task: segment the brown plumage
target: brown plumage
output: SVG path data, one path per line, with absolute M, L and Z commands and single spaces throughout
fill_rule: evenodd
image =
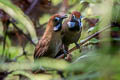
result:
M 62 40 L 63 42 L 63 49 L 66 51 L 68 51 L 68 46 L 73 43 L 75 43 L 78 48 L 79 46 L 77 43 L 80 37 L 82 28 L 81 17 L 81 16 L 80 12 L 76 11 L 73 11 L 69 17 L 70 18 L 66 19 L 62 26 L 62 30 L 63 36 Z
M 56 15 L 53 15 L 50 19 L 48 23 L 45 31 L 42 37 L 39 41 L 37 45 L 36 46 L 34 54 L 34 57 L 35 59 L 41 57 L 42 56 L 51 57 L 55 57 L 58 52 L 59 51 L 62 44 L 61 35 L 62 21 L 65 17 L 66 19 L 66 16 L 62 16 L 58 14 L 54 14 Z

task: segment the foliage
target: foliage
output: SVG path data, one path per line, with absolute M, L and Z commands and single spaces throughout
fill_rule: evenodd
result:
M 5 46 L 6 46 L 4 54 L 6 54 L 6 56 L 2 56 L 3 52 L 3 40 L 5 36 L 4 33 L 4 26 L 0 20 L 0 49 L 0 79 L 2 79 L 1 74 L 6 74 L 4 80 L 120 80 L 120 50 L 120 24 L 114 25 L 113 24 L 111 29 L 108 29 L 103 32 L 98 35 L 100 36 L 95 37 L 88 41 L 80 47 L 80 51 L 79 49 L 73 51 L 72 54 L 72 61 L 70 62 L 65 61 L 67 60 L 61 59 L 56 59 L 48 58 L 44 57 L 35 62 L 34 63 L 33 56 L 35 46 L 33 45 L 28 41 L 21 46 L 22 45 L 13 45 L 14 42 L 15 44 L 15 40 L 12 40 L 7 34 L 6 38 L 6 42 Z M 67 13 L 68 13 L 75 10 L 81 11 L 82 15 L 83 15 L 88 18 L 92 18 L 99 19 L 99 21 L 90 32 L 88 30 L 94 26 L 89 26 L 86 21 L 83 20 L 84 25 L 79 43 L 91 35 L 109 25 L 110 27 L 113 22 L 118 23 L 120 22 L 120 14 L 119 16 L 120 9 L 120 5 L 119 0 L 72 0 L 68 0 L 69 6 Z M 35 27 L 33 24 L 32 20 L 27 15 L 26 16 L 22 10 L 8 0 L 0 0 L 0 9 L 4 10 L 11 18 L 9 19 L 15 19 L 17 24 L 16 24 L 19 29 L 21 29 L 26 36 L 28 31 L 32 39 L 36 39 L 36 36 L 37 30 L 35 32 Z M 39 18 L 40 25 L 47 23 L 51 15 L 54 15 L 50 13 L 45 13 Z M 57 6 L 61 7 L 60 5 L 64 1 L 60 0 L 52 0 L 53 6 L 57 7 Z M 76 45 L 72 44 L 71 44 L 69 48 L 72 48 Z M 38 28 L 36 29 L 42 29 L 41 25 L 40 27 L 36 27 Z M 87 2 L 87 6 L 83 4 Z M 10 24 L 9 28 L 10 28 L 12 24 Z
M 24 14 L 19 8 L 14 5 L 8 0 L 4 1 L 6 0 L 0 0 L 0 8 L 2 9 L 7 13 L 13 18 L 17 20 L 20 24 L 19 23 L 19 28 L 23 30 L 24 31 L 28 31 L 30 34 L 32 38 L 36 38 L 36 35 L 33 24 L 30 19 L 26 16 Z M 25 30 L 25 28 L 26 28 L 26 29 Z

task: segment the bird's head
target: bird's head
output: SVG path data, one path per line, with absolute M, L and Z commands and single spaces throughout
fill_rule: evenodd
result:
M 81 13 L 77 11 L 74 11 L 70 14 L 75 16 L 75 18 L 79 19 L 81 17 Z
M 63 19 L 67 18 L 67 15 L 64 15 L 56 14 L 52 16 L 49 21 L 50 25 L 52 26 L 54 31 L 56 32 L 61 30 L 62 28 L 62 23 Z
M 82 26 L 82 22 L 81 21 L 82 17 L 80 13 L 81 12 L 75 11 L 73 11 L 70 16 L 70 19 L 67 24 L 68 24 L 68 28 L 72 31 L 79 31 L 80 30 Z

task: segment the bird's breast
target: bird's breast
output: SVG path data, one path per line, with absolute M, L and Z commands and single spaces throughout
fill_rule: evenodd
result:
M 63 37 L 63 43 L 69 45 L 70 44 L 78 41 L 80 37 L 81 32 L 76 32 L 68 31 L 68 33 L 67 31 Z

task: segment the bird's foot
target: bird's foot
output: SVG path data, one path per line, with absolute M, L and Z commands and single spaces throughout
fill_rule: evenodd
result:
M 64 57 L 66 57 L 68 53 L 68 51 L 64 50 L 63 49 L 64 55 Z
M 71 54 L 67 54 L 67 57 L 65 57 L 65 60 L 69 62 L 72 62 L 72 55 Z
M 75 43 L 77 49 L 81 48 L 79 47 L 81 46 L 77 43 Z

